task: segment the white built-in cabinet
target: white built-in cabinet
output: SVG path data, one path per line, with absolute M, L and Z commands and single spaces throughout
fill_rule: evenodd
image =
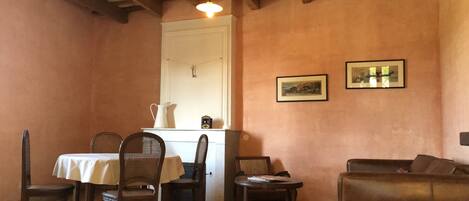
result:
M 234 164 L 234 157 L 238 154 L 239 132 L 231 130 L 234 124 L 234 72 L 234 48 L 235 18 L 231 16 L 223 16 L 210 19 L 201 19 L 162 23 L 162 50 L 160 103 L 170 103 L 171 105 L 168 110 L 168 118 L 169 128 L 146 128 L 142 130 L 161 136 L 165 142 L 167 154 L 172 155 L 180 155 L 184 162 L 193 162 L 196 150 L 197 141 L 202 134 L 208 134 L 209 143 L 206 163 L 207 167 L 206 194 L 206 201 L 229 201 L 233 200 Z M 201 119 L 203 115 L 208 115 L 214 119 L 213 129 L 201 129 Z
M 194 129 L 200 128 L 201 116 L 208 115 L 214 119 L 214 128 L 219 128 L 228 129 L 232 128 L 234 117 L 234 97 L 233 93 L 234 89 L 233 79 L 234 75 L 234 46 L 235 20 L 234 16 L 223 16 L 215 18 L 179 21 L 175 22 L 162 23 L 162 53 L 160 103 L 169 103 L 173 105 L 169 108 L 169 127 L 173 128 Z

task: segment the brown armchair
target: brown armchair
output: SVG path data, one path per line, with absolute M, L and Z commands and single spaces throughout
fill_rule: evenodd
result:
M 371 159 L 352 159 L 347 162 L 347 172 L 340 174 L 338 181 L 338 201 L 426 201 L 430 200 L 441 201 L 455 201 L 468 200 L 469 196 L 469 177 L 466 172 L 469 166 L 462 164 L 458 164 L 452 161 L 431 156 L 425 155 L 418 155 L 415 160 L 393 160 Z
M 290 177 L 290 175 L 287 171 L 283 171 L 275 173 L 273 171 L 270 158 L 269 156 L 246 156 L 244 157 L 236 157 L 235 160 L 236 176 L 247 176 L 266 175 L 270 175 Z M 276 190 L 256 189 L 252 189 L 248 191 L 248 196 L 250 200 L 261 201 L 276 201 L 285 200 L 287 195 L 287 191 L 283 190 Z M 235 194 L 236 200 L 241 199 L 241 189 L 235 187 Z

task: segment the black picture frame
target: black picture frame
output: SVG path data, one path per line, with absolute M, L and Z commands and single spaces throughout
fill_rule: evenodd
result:
M 284 76 L 280 76 L 276 77 L 276 102 L 280 103 L 285 102 L 301 102 L 322 101 L 328 101 L 329 99 L 328 84 L 329 86 L 328 79 L 328 74 L 314 74 L 310 75 L 302 75 Z M 284 98 L 280 98 L 282 97 L 280 93 L 278 92 L 282 89 L 280 85 L 282 80 L 286 81 L 287 80 L 294 80 L 296 77 L 299 81 L 308 81 L 317 80 L 321 81 L 321 91 L 325 91 L 325 94 L 321 93 L 322 94 L 320 97 L 308 96 L 303 96 L 302 100 L 299 95 L 297 98 L 290 97 L 286 99 Z M 308 80 L 309 79 L 304 79 L 302 80 L 302 78 L 311 78 Z
M 346 61 L 345 64 L 345 88 L 348 89 L 401 89 L 406 88 L 407 84 L 406 60 L 404 59 L 389 59 L 385 60 L 375 60 L 353 61 Z M 349 69 L 351 67 L 350 63 L 355 65 L 360 64 L 366 65 L 370 63 L 388 63 L 400 64 L 402 65 L 398 65 L 398 68 L 403 68 L 399 71 L 403 73 L 399 74 L 398 75 L 398 76 L 402 74 L 402 76 L 398 77 L 399 81 L 395 86 L 391 86 L 385 87 L 381 86 L 371 87 L 363 86 L 359 87 L 351 85 L 351 81 L 348 79 L 351 77 Z

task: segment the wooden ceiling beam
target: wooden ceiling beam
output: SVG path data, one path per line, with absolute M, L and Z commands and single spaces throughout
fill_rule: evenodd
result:
M 133 2 L 144 8 L 157 15 L 162 16 L 162 8 L 163 0 L 133 0 Z
M 192 2 L 194 6 L 198 5 L 198 4 L 206 2 L 207 1 L 201 0 L 188 0 Z
M 311 2 L 315 0 L 302 0 L 303 4 L 311 3 Z
M 261 4 L 260 0 L 246 0 L 247 5 L 253 10 L 256 10 L 261 8 L 260 2 Z
M 131 12 L 143 10 L 145 9 L 140 6 L 133 6 L 131 7 L 127 7 L 121 8 L 124 10 L 129 13 Z
M 109 2 L 111 3 L 117 7 L 122 8 L 130 7 L 135 6 L 139 6 L 133 2 Z
M 100 14 L 108 16 L 121 23 L 128 23 L 128 13 L 115 6 L 111 4 L 106 1 L 98 0 L 67 0 L 69 1 L 84 7 L 86 7 L 92 11 L 92 12 L 96 12 Z

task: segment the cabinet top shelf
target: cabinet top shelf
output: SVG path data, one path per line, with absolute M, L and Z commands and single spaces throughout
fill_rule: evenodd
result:
M 202 129 L 184 128 L 142 128 L 142 130 L 147 130 L 164 131 L 238 131 L 240 130 L 224 129 Z

